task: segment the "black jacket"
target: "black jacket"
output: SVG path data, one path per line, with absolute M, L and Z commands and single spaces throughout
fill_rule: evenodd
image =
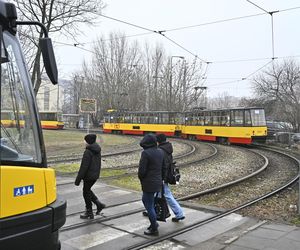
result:
M 140 145 L 145 150 L 142 152 L 139 164 L 138 174 L 141 184 L 143 192 L 157 192 L 161 190 L 162 186 L 162 177 L 164 169 L 164 163 L 163 152 L 157 148 L 156 138 L 153 134 L 148 134 L 141 141 Z
M 81 163 L 79 171 L 76 178 L 75 183 L 77 185 L 79 185 L 80 181 L 83 180 L 96 180 L 98 179 L 100 175 L 101 163 L 101 150 L 100 146 L 96 143 L 94 143 L 86 146 L 86 150 L 84 152 Z
M 173 162 L 173 157 L 172 155 L 173 151 L 173 147 L 171 143 L 169 142 L 163 142 L 159 144 L 158 148 L 162 150 L 164 153 L 164 157 L 165 167 L 166 169 L 164 173 L 165 173 L 163 177 L 165 183 L 168 183 L 167 177 L 171 167 L 171 163 Z

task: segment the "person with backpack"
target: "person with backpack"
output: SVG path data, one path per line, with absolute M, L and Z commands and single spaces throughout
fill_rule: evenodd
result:
M 143 149 L 139 163 L 138 173 L 138 177 L 140 181 L 142 190 L 142 201 L 147 212 L 150 223 L 150 225 L 144 233 L 145 235 L 154 236 L 159 236 L 157 218 L 155 210 L 154 199 L 155 199 L 154 195 L 161 190 L 162 186 L 164 171 L 164 156 L 162 151 L 157 148 L 157 140 L 155 134 L 146 134 L 142 140 L 141 139 L 140 145 Z
M 84 138 L 86 144 L 86 148 L 84 152 L 79 170 L 75 182 L 75 186 L 79 186 L 82 179 L 83 181 L 83 195 L 85 203 L 86 209 L 85 213 L 81 214 L 80 217 L 82 219 L 93 219 L 94 217 L 92 207 L 92 203 L 96 204 L 97 208 L 96 215 L 100 214 L 103 208 L 105 208 L 105 204 L 101 203 L 97 197 L 91 189 L 96 182 L 100 175 L 101 165 L 101 148 L 96 142 L 96 138 L 97 138 L 96 134 L 87 134 Z
M 170 189 L 169 184 L 176 184 L 176 177 L 174 176 L 176 171 L 174 168 L 173 159 L 172 152 L 173 154 L 173 148 L 172 144 L 168 141 L 167 140 L 166 135 L 162 134 L 159 134 L 156 136 L 158 144 L 158 148 L 162 150 L 164 153 L 164 158 L 167 170 L 166 169 L 166 173 L 164 177 L 164 194 L 168 204 L 176 217 L 171 218 L 173 222 L 178 222 L 185 219 L 185 217 L 183 211 L 181 207 L 174 197 Z

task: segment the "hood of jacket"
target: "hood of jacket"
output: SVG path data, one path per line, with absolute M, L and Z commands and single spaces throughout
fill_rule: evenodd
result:
M 157 145 L 157 140 L 155 135 L 151 134 L 147 134 L 147 136 L 146 134 L 142 140 L 141 139 L 140 146 L 145 149 L 147 148 L 156 147 Z
M 159 143 L 159 148 L 163 149 L 165 151 L 169 154 L 172 154 L 173 152 L 173 148 L 171 143 L 169 142 L 164 142 L 160 144 Z
M 88 144 L 86 147 L 86 149 L 90 150 L 93 154 L 100 154 L 101 150 L 100 146 L 96 143 L 92 143 L 94 144 Z

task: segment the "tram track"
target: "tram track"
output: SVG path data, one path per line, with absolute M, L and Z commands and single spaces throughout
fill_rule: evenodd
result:
M 126 233 L 145 239 L 140 243 L 131 246 L 125 249 L 142 249 L 148 246 L 159 243 L 159 242 L 170 239 L 176 236 L 187 232 L 219 219 L 232 213 L 240 211 L 252 205 L 257 203 L 262 200 L 272 196 L 285 189 L 297 181 L 300 176 L 297 174 L 285 182 L 284 184 L 277 187 L 272 190 L 239 205 L 229 209 L 224 212 L 218 214 L 207 219 L 196 222 L 167 234 L 149 240 L 149 238 L 134 232 L 121 229 L 115 226 L 105 224 L 106 226 L 114 228 L 118 230 L 122 230 Z M 177 200 L 185 200 L 196 199 L 205 196 L 205 194 L 213 193 L 224 189 L 233 186 L 238 183 L 245 182 L 250 178 L 254 177 L 258 175 L 265 170 L 269 163 L 267 158 L 264 163 L 256 172 L 249 175 L 243 177 L 231 183 L 227 183 L 223 185 L 197 193 L 195 193 L 185 197 L 181 197 Z M 95 223 L 101 223 L 108 222 L 112 220 L 140 213 L 145 209 L 143 208 L 139 208 L 124 212 L 118 213 L 111 216 L 104 216 L 97 218 L 93 220 L 81 222 L 66 226 L 61 230 L 62 232 L 72 230 L 81 227 L 88 226 Z M 293 159 L 296 163 L 299 169 L 299 160 L 288 155 L 285 156 Z M 124 203 L 110 205 L 108 208 L 123 205 Z M 71 214 L 75 216 L 80 212 Z M 132 203 L 139 200 L 133 200 Z
M 298 173 L 295 175 L 280 186 L 276 187 L 272 190 L 250 200 L 243 203 L 218 214 L 201 221 L 196 222 L 183 228 L 174 231 L 155 238 L 156 239 L 149 239 L 140 243 L 131 246 L 125 249 L 130 250 L 143 249 L 149 246 L 152 246 L 158 243 L 163 241 L 168 240 L 174 237 L 192 230 L 205 225 L 206 224 L 210 223 L 233 213 L 238 212 L 242 210 L 267 198 L 271 197 L 280 192 L 284 190 L 299 180 L 299 175 Z M 281 152 L 277 151 L 277 153 L 283 154 L 291 159 L 293 159 L 297 166 L 299 171 L 300 165 L 300 161 L 294 157 L 290 155 L 285 154 Z
M 178 201 L 183 201 L 197 198 L 205 194 L 213 193 L 214 192 L 218 190 L 224 189 L 226 187 L 231 186 L 242 181 L 250 178 L 254 176 L 264 170 L 268 164 L 268 161 L 265 157 L 265 164 L 255 172 L 241 178 L 237 180 L 209 189 L 196 193 L 183 197 L 178 198 Z M 65 226 L 62 229 L 62 231 L 68 230 L 72 230 L 72 229 L 96 223 L 107 221 L 111 219 L 119 218 L 124 216 L 124 217 L 132 214 L 137 213 L 144 211 L 144 207 L 143 208 L 132 211 L 128 213 L 123 213 L 110 217 L 100 218 L 96 218 L 92 220 L 77 223 L 73 225 Z M 78 211 L 78 212 L 66 215 L 69 217 L 70 216 L 78 215 L 85 211 Z M 205 159 L 207 159 L 208 159 L 213 156 L 217 153 L 216 147 L 212 147 L 215 149 L 213 154 L 206 157 Z M 108 208 L 119 206 L 123 205 L 125 203 L 118 203 L 120 204 L 115 204 L 111 206 L 107 207 Z M 130 202 L 136 202 L 140 200 L 141 199 L 137 199 Z M 204 159 L 201 159 L 202 162 Z
M 100 178 L 104 181 L 107 180 L 122 178 L 127 176 L 131 176 L 135 174 L 136 174 L 136 170 L 138 169 L 138 165 L 137 164 L 133 164 L 133 165 L 110 166 L 111 167 L 102 167 L 102 170 L 113 170 L 111 171 L 118 170 L 125 170 L 126 172 L 127 173 L 112 175 L 114 176 L 104 176 Z M 183 144 L 187 147 L 186 151 L 174 156 L 174 160 L 176 160 L 188 157 L 197 152 L 196 146 L 189 142 L 184 142 L 181 140 L 177 140 L 182 144 Z M 127 154 L 135 153 L 136 152 L 141 151 L 141 149 L 137 149 L 139 150 L 133 150 L 121 152 L 117 152 L 109 154 L 104 155 L 102 156 L 108 158 L 106 157 L 121 156 Z M 77 174 L 77 170 L 76 172 L 72 172 L 64 173 L 58 172 L 59 175 L 68 175 Z M 200 160 L 204 160 L 209 158 L 216 154 L 216 150 L 213 150 L 213 154 L 204 157 Z M 58 184 L 59 186 L 74 183 L 72 182 L 66 182 L 64 183 Z M 64 161 L 68 163 L 69 160 Z M 181 167 L 180 163 L 178 166 Z
M 263 194 L 257 197 L 251 199 L 225 211 L 217 214 L 206 219 L 197 221 L 189 225 L 183 227 L 177 230 L 174 230 L 170 233 L 165 233 L 164 235 L 149 239 L 150 238 L 145 236 L 138 233 L 127 230 L 121 229 L 117 226 L 112 225 L 107 222 L 124 217 L 131 215 L 137 214 L 143 211 L 143 208 L 130 210 L 130 211 L 118 213 L 111 216 L 97 218 L 93 220 L 87 221 L 82 222 L 62 228 L 61 232 L 67 231 L 97 223 L 104 223 L 105 227 L 115 228 L 113 229 L 124 231 L 124 233 L 132 235 L 135 237 L 139 237 L 143 239 L 140 243 L 131 245 L 125 249 L 143 249 L 149 246 L 152 246 L 163 241 L 172 239 L 174 237 L 200 227 L 224 217 L 233 213 L 238 212 L 252 205 L 256 204 L 260 201 L 272 196 L 285 189 L 297 181 L 299 177 L 298 173 L 278 187 L 274 188 L 270 191 Z M 195 200 L 197 196 L 202 197 L 204 193 L 200 193 L 196 194 L 193 194 L 193 197 L 188 197 Z M 263 171 L 266 165 L 268 165 L 268 160 L 266 160 L 264 166 L 261 167 L 259 172 Z M 293 160 L 299 169 L 299 160 L 293 159 Z M 217 191 L 215 190 L 205 190 L 207 193 Z M 185 196 L 178 199 L 181 200 L 185 200 Z M 225 187 L 220 186 L 219 189 L 224 189 Z M 252 177 L 258 175 L 258 173 L 252 175 Z M 117 206 L 121 204 L 116 204 L 113 206 Z M 130 202 L 137 202 L 135 200 Z

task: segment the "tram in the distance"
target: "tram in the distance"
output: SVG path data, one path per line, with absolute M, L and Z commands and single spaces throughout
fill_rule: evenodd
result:
M 178 136 L 192 140 L 216 141 L 225 144 L 251 144 L 255 142 L 265 142 L 267 134 L 267 129 L 264 109 L 253 107 L 244 107 L 242 108 L 232 108 L 212 110 L 194 110 L 187 112 L 149 111 L 144 112 L 130 111 L 119 111 L 113 110 L 107 113 L 104 119 L 103 130 L 104 133 L 116 133 L 123 134 L 142 135 L 146 133 L 161 133 L 170 136 Z
M 1 118 L 0 149 L 0 250 L 19 250 L 23 249 L 38 250 L 44 249 L 49 250 L 60 249 L 60 244 L 58 234 L 60 228 L 66 221 L 66 202 L 58 197 L 56 191 L 56 181 L 54 169 L 47 168 L 47 163 L 41 125 L 31 82 L 17 35 L 19 25 L 38 25 L 43 28 L 45 37 L 40 39 L 40 44 L 47 74 L 53 83 L 57 83 L 57 70 L 51 41 L 44 26 L 36 22 L 25 22 L 17 21 L 16 9 L 14 4 L 0 0 L 0 40 L 1 62 L 1 99 L 0 114 Z M 5 123 L 9 120 L 4 111 L 13 111 L 13 125 L 9 126 Z

